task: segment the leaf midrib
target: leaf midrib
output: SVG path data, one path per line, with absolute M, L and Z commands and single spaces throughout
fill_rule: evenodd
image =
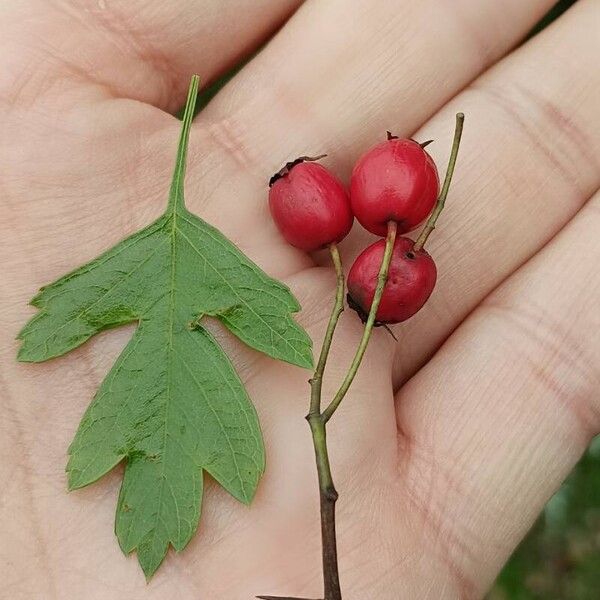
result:
M 172 221 L 170 232 L 170 284 L 171 284 L 169 297 L 168 316 L 168 340 L 167 363 L 167 384 L 164 414 L 163 441 L 162 445 L 163 453 L 160 463 L 161 482 L 158 499 L 158 514 L 162 514 L 162 500 L 165 486 L 169 485 L 165 476 L 165 471 L 167 448 L 168 418 L 172 392 L 173 358 L 175 354 L 173 344 L 173 338 L 176 286 L 176 266 L 177 262 L 176 245 L 176 240 L 178 207 L 176 205 L 171 212 L 170 217 Z M 149 540 L 153 546 L 158 530 L 158 526 L 154 526 Z M 164 531 L 169 542 L 174 542 L 170 538 L 169 531 Z M 180 534 L 180 523 L 177 517 L 177 523 L 178 531 Z M 163 521 L 162 517 L 156 516 L 159 522 Z M 177 502 L 175 502 L 177 513 L 178 509 Z

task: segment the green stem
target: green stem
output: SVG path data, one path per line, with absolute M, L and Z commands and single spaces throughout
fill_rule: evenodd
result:
M 329 246 L 330 253 L 335 270 L 337 283 L 335 303 L 328 323 L 319 358 L 313 377 L 310 381 L 311 387 L 311 398 L 309 415 L 320 415 L 321 405 L 321 395 L 323 374 L 332 343 L 334 332 L 340 316 L 344 310 L 344 298 L 345 286 L 344 275 L 337 245 L 334 243 Z
M 362 337 L 348 372 L 338 391 L 331 402 L 322 413 L 322 419 L 326 424 L 339 406 L 347 392 L 355 377 L 364 355 L 376 320 L 376 315 L 384 289 L 386 283 L 397 231 L 397 224 L 391 220 L 388 224 L 388 229 L 383 259 L 379 270 L 376 289 L 373 298 L 367 321 L 364 329 Z
M 310 380 L 311 390 L 310 410 L 307 416 L 312 436 L 318 475 L 319 488 L 324 592 L 324 600 L 342 600 L 338 565 L 335 509 L 338 496 L 333 480 L 327 445 L 326 424 L 341 402 L 352 382 L 363 358 L 376 319 L 376 315 L 386 282 L 396 236 L 397 227 L 395 222 L 389 222 L 384 254 L 378 275 L 377 284 L 367 322 L 358 348 L 347 375 L 336 395 L 325 411 L 321 412 L 322 379 L 332 343 L 334 333 L 340 316 L 344 309 L 344 300 L 345 284 L 340 256 L 336 245 L 332 244 L 329 249 L 336 273 L 337 282 L 336 299 L 332 310 L 314 375 Z M 302 600 L 289 597 L 257 596 L 266 600 Z
M 334 333 L 340 316 L 344 309 L 344 301 L 345 281 L 339 252 L 336 244 L 331 244 L 329 248 L 336 275 L 337 284 L 336 289 L 336 297 L 329 321 L 314 375 L 310 381 L 311 389 L 311 399 L 309 413 L 307 417 L 311 430 L 318 474 L 319 487 L 322 543 L 322 556 L 324 587 L 324 600 L 341 600 L 341 592 L 339 578 L 335 521 L 335 506 L 338 496 L 332 477 L 326 441 L 326 428 L 320 412 L 321 408 L 322 378 L 332 342 Z
M 439 216 L 444 207 L 452 179 L 457 158 L 463 129 L 464 117 L 464 113 L 457 113 L 454 137 L 452 148 L 447 169 L 445 178 L 441 192 L 438 198 L 434 209 L 413 247 L 413 252 L 419 252 L 423 247 L 429 236 L 434 229 Z

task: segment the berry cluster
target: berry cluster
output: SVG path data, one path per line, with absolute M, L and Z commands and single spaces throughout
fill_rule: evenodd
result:
M 322 157 L 302 157 L 285 165 L 270 181 L 269 203 L 272 216 L 281 233 L 288 243 L 305 251 L 315 251 L 338 243 L 349 233 L 355 217 L 364 228 L 375 235 L 388 237 L 393 229 L 393 247 L 385 285 L 375 317 L 378 325 L 398 323 L 406 320 L 420 310 L 432 293 L 437 275 L 435 263 L 423 246 L 442 208 L 448 189 L 453 166 L 452 158 L 441 195 L 436 165 L 425 149 L 428 142 L 422 144 L 410 139 L 399 139 L 388 133 L 388 139 L 370 149 L 357 161 L 352 172 L 349 193 L 337 177 L 315 161 Z M 366 322 L 376 290 L 386 244 L 386 240 L 378 240 L 363 251 L 356 259 L 349 272 L 347 283 L 349 305 Z M 418 240 L 394 236 L 412 231 L 421 225 L 429 215 L 429 220 Z M 453 155 L 455 160 L 464 115 L 458 114 Z
M 403 322 L 419 311 L 434 290 L 437 274 L 435 262 L 423 248 L 444 206 L 455 165 L 465 116 L 458 112 L 453 144 L 447 171 L 441 191 L 436 166 L 422 144 L 410 139 L 399 139 L 388 133 L 388 140 L 372 148 L 357 161 L 352 172 L 349 194 L 340 180 L 316 161 L 322 157 L 301 157 L 285 165 L 270 181 L 269 203 L 273 218 L 284 238 L 292 245 L 309 252 L 328 248 L 337 279 L 335 299 L 314 373 L 309 381 L 311 389 L 309 413 L 306 417 L 311 429 L 319 481 L 324 591 L 324 600 L 342 600 L 337 554 L 335 505 L 338 497 L 331 471 L 326 440 L 326 426 L 349 390 L 363 359 L 374 326 Z M 344 303 L 345 278 L 337 244 L 351 231 L 354 217 L 371 233 L 383 237 L 368 247 L 356 258 L 347 277 L 348 305 L 358 313 L 365 325 L 353 359 L 337 391 L 326 407 L 322 408 L 322 382 L 335 331 Z M 415 229 L 427 220 L 417 240 L 396 236 Z M 257 596 L 266 600 L 285 600 L 274 596 Z

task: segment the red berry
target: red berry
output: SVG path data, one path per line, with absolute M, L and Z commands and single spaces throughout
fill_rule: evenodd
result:
M 405 236 L 396 239 L 389 268 L 387 280 L 376 315 L 377 324 L 397 323 L 407 320 L 422 308 L 434 289 L 437 273 L 435 263 L 429 254 L 423 250 L 413 251 L 414 242 Z M 351 307 L 355 309 L 364 321 L 369 312 L 377 284 L 377 278 L 384 254 L 385 240 L 379 240 L 365 249 L 356 259 L 348 275 L 348 301 Z
M 278 173 L 271 178 L 269 196 L 270 211 L 277 226 L 288 243 L 305 251 L 314 251 L 325 247 L 332 243 L 341 241 L 349 232 L 353 223 L 353 217 L 347 192 L 343 184 L 329 171 L 321 165 L 305 157 L 289 163 Z
M 405 233 L 418 227 L 432 211 L 439 191 L 439 180 L 436 166 L 429 154 L 414 140 L 392 138 L 371 148 L 358 160 L 352 172 L 350 192 L 352 209 L 356 217 L 365 229 L 377 235 L 385 236 L 387 231 L 387 222 L 391 220 L 397 223 L 399 233 Z

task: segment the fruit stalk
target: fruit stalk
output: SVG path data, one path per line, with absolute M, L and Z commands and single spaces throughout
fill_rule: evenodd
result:
M 345 279 L 340 256 L 337 244 L 333 243 L 329 245 L 329 249 L 336 276 L 336 296 L 334 306 L 332 310 L 325 335 L 320 354 L 314 374 L 310 381 L 311 389 L 311 397 L 310 408 L 307 419 L 315 415 L 320 416 L 321 410 L 321 401 L 322 381 L 326 363 L 330 350 L 334 334 L 339 318 L 344 310 Z
M 388 230 L 387 233 L 385 249 L 378 275 L 378 281 L 367 320 L 365 326 L 362 337 L 348 372 L 338 391 L 331 402 L 322 413 L 322 419 L 326 423 L 336 411 L 347 392 L 355 377 L 364 355 L 376 320 L 376 316 L 387 279 L 388 272 L 396 237 L 397 225 L 395 221 L 390 221 L 387 226 Z
M 464 123 L 464 114 L 461 112 L 456 114 L 456 122 L 453 143 L 446 173 L 442 189 L 438 198 L 434 209 L 422 231 L 414 245 L 413 249 L 415 253 L 420 251 L 423 247 L 429 236 L 434 229 L 439 216 L 443 210 L 450 186 L 458 154 Z

